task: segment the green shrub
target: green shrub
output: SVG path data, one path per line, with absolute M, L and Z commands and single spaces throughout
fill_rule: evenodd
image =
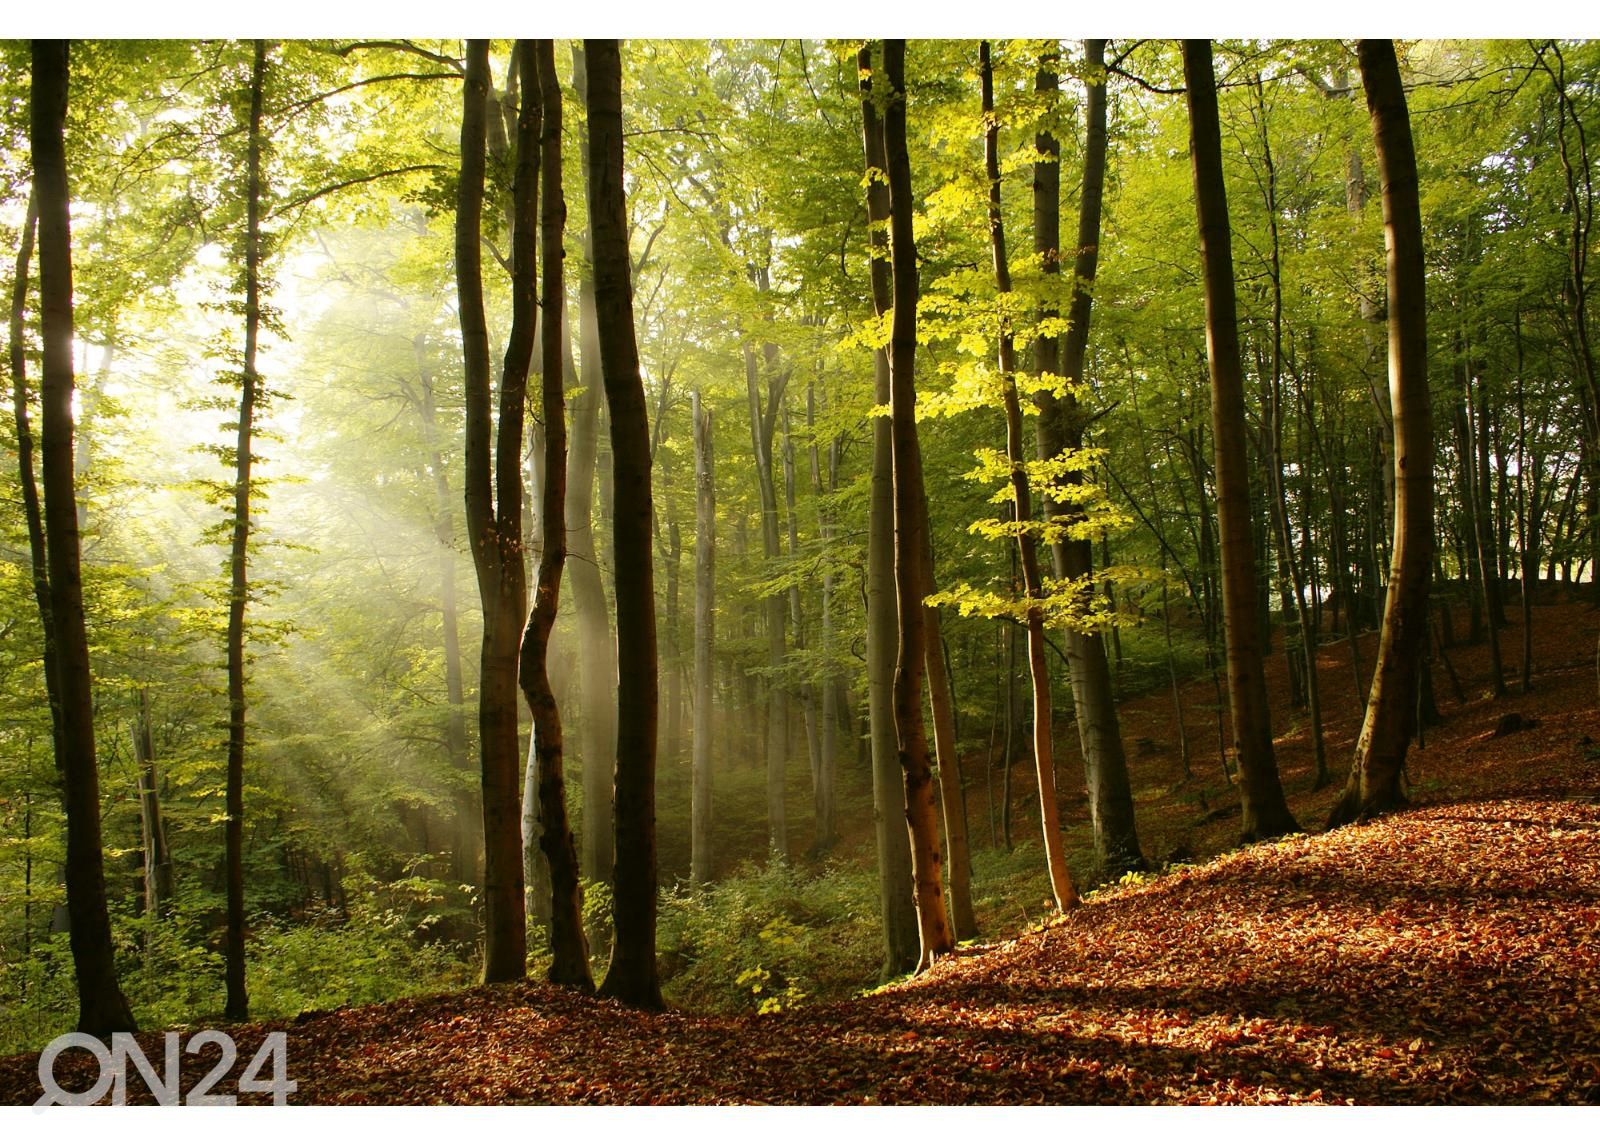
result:
M 808 1000 L 823 1001 L 848 997 L 874 983 L 881 956 L 875 873 L 831 863 L 813 870 L 775 862 L 761 868 L 749 863 L 731 877 L 704 889 L 680 888 L 663 893 L 657 930 L 666 992 L 673 1004 L 697 1010 L 773 1012 Z

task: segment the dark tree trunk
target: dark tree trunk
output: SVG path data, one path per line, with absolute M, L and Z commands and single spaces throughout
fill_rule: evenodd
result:
M 576 851 L 566 812 L 562 724 L 547 665 L 550 637 L 558 611 L 561 578 L 566 558 L 566 431 L 564 389 L 565 300 L 563 235 L 566 209 L 562 188 L 562 98 L 555 70 L 553 40 L 517 42 L 526 89 L 518 123 L 518 177 L 531 177 L 536 143 L 541 153 L 540 180 L 543 184 L 541 315 L 542 366 L 541 388 L 544 447 L 541 518 L 543 540 L 533 604 L 522 639 L 519 668 L 522 688 L 533 716 L 533 739 L 540 832 L 538 843 L 548 865 L 551 893 L 550 938 L 553 960 L 549 975 L 551 982 L 593 990 L 582 920 L 582 892 Z M 531 224 L 531 213 L 518 221 Z
M 484 312 L 480 241 L 485 175 L 486 116 L 490 77 L 488 41 L 468 42 L 461 135 L 461 162 L 455 242 L 459 313 L 464 345 L 466 519 L 484 617 L 480 662 L 479 727 L 484 841 L 485 982 L 515 981 L 525 977 L 526 939 L 520 817 L 522 756 L 519 748 L 517 686 L 518 643 L 526 613 L 526 579 L 522 548 L 521 446 L 526 387 L 533 349 L 537 156 L 534 147 L 519 150 L 514 186 L 512 252 L 513 316 L 501 379 L 498 430 L 492 425 L 488 336 Z
M 648 416 L 635 342 L 627 217 L 624 197 L 620 43 L 616 40 L 586 40 L 590 172 L 589 197 L 598 334 L 611 431 L 615 488 L 614 545 L 617 596 L 618 710 L 629 715 L 618 727 L 615 793 L 614 953 L 601 992 L 635 1006 L 658 1009 L 662 1006 L 655 957 L 657 883 L 654 792 L 658 713 L 658 692 L 651 536 L 652 506 Z
M 1217 97 L 1210 40 L 1184 40 L 1183 47 L 1187 93 L 1191 120 L 1191 147 L 1202 258 L 1211 382 L 1217 513 L 1221 538 L 1222 590 L 1229 691 L 1242 808 L 1241 837 L 1249 842 L 1299 830 L 1287 805 L 1275 761 L 1258 619 L 1246 445 L 1242 366 L 1239 352 L 1229 223 L 1222 163 Z
M 1109 880 L 1145 866 L 1137 834 L 1130 783 L 1103 634 L 1070 626 L 1064 634 L 1080 746 L 1084 760 L 1097 864 Z M 1064 351 L 1056 337 L 1042 338 L 1035 344 L 1035 367 L 1038 374 L 1060 374 L 1083 393 L 1093 287 L 1097 267 L 1107 150 L 1106 88 L 1104 75 L 1086 83 L 1086 146 L 1072 289 Z M 1060 275 L 1060 143 L 1048 131 L 1035 137 L 1043 161 L 1034 165 L 1034 205 L 1035 246 L 1046 274 Z M 1045 390 L 1039 397 L 1038 450 L 1042 460 L 1082 448 L 1086 417 L 1079 398 L 1070 394 L 1059 399 Z M 1053 572 L 1059 580 L 1080 580 L 1092 589 L 1092 548 L 1089 538 L 1052 541 Z M 1043 508 L 1048 518 L 1071 521 L 1082 516 L 1081 511 L 1046 496 Z M 1052 58 L 1041 62 L 1035 89 L 1053 93 L 1059 88 Z M 1105 40 L 1085 40 L 1086 65 L 1096 73 L 1104 64 Z M 1084 482 L 1087 474 L 1065 474 L 1062 484 Z M 1057 317 L 1054 306 L 1041 307 L 1041 320 Z
M 248 1020 L 248 1004 L 245 975 L 243 856 L 243 775 L 246 747 L 245 615 L 249 592 L 248 576 L 253 430 L 260 389 L 257 361 L 261 315 L 261 169 L 263 142 L 262 123 L 266 54 L 266 41 L 255 41 L 247 140 L 246 195 L 246 229 L 243 243 L 245 282 L 245 337 L 235 460 L 236 465 L 230 563 L 231 584 L 226 642 L 229 713 L 227 756 L 225 841 L 226 899 L 225 983 L 227 993 L 224 1016 L 232 1021 Z
M 79 995 L 78 1031 L 100 1037 L 137 1028 L 117 979 L 105 890 L 91 676 L 83 603 L 73 457 L 73 327 L 70 204 L 64 137 L 68 84 L 67 41 L 35 41 L 31 45 L 30 140 L 36 201 L 40 287 L 43 528 L 47 553 L 50 637 L 55 645 L 59 688 L 60 734 L 57 756 L 67 822 L 65 871 L 71 948 Z
M 612 879 L 614 855 L 612 824 L 617 718 L 616 695 L 616 653 L 596 541 L 594 494 L 600 438 L 599 421 L 604 392 L 595 311 L 591 228 L 584 236 L 585 260 L 579 287 L 579 334 L 582 376 L 582 389 L 573 401 L 566 517 L 568 528 L 568 570 L 579 639 L 583 805 L 580 835 L 583 868 L 589 879 L 606 883 Z M 580 45 L 573 43 L 573 85 L 577 100 L 586 104 L 586 69 Z M 587 144 L 580 151 L 584 186 L 591 182 Z
M 925 493 L 915 415 L 916 306 L 919 292 L 912 222 L 913 207 L 907 139 L 903 40 L 883 41 L 884 74 L 888 87 L 884 118 L 884 141 L 890 197 L 890 227 L 893 300 L 890 346 L 891 424 L 894 481 L 895 575 L 899 638 L 893 692 L 898 757 L 903 777 L 905 814 L 910 838 L 913 891 L 920 939 L 919 971 L 954 950 L 954 940 L 943 898 L 939 829 L 932 770 L 921 705 L 926 649 L 923 615 L 922 553 L 927 526 Z
M 42 656 L 55 759 L 62 760 L 61 701 L 54 630 L 51 617 L 48 559 L 39 489 L 35 473 L 34 442 L 28 403 L 27 356 L 24 332 L 29 275 L 38 220 L 37 187 L 30 193 L 15 267 L 9 326 L 9 359 L 13 383 L 13 400 L 20 489 L 29 544 L 32 588 L 42 627 Z
M 1395 495 L 1394 550 L 1377 667 L 1346 790 L 1329 817 L 1330 826 L 1367 818 L 1404 804 L 1400 777 L 1415 724 L 1419 663 L 1426 647 L 1433 522 L 1433 449 L 1425 319 L 1425 271 L 1416 164 L 1403 87 L 1392 40 L 1361 40 L 1358 53 L 1380 169 L 1386 235 L 1390 388 L 1395 427 Z
M 867 584 L 867 658 L 869 725 L 881 913 L 885 943 L 884 979 L 904 974 L 917 966 L 919 940 L 913 894 L 909 835 L 903 829 L 903 785 L 897 751 L 893 702 L 893 677 L 898 634 L 895 602 L 893 456 L 890 418 L 873 418 L 873 461 L 869 524 Z M 892 304 L 887 231 L 890 213 L 882 123 L 879 110 L 881 99 L 872 89 L 873 62 L 870 42 L 858 55 L 862 98 L 865 165 L 869 176 L 866 195 L 873 256 L 869 269 L 874 309 L 879 318 L 891 312 Z M 888 352 L 880 347 L 874 354 L 874 401 L 879 408 L 890 405 L 892 393 Z

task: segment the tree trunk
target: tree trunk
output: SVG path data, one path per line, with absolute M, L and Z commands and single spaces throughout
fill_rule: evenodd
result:
M 1303 581 L 1290 530 L 1287 493 L 1283 468 L 1282 421 L 1283 307 L 1276 171 L 1272 158 L 1265 100 L 1258 88 L 1261 142 L 1266 178 L 1266 206 L 1269 220 L 1272 311 L 1272 347 L 1263 439 L 1272 518 L 1282 578 L 1293 595 L 1293 612 L 1298 639 L 1303 695 L 1311 729 L 1314 765 L 1313 789 L 1318 791 L 1330 782 L 1323 732 L 1317 664 L 1317 643 L 1306 605 Z
M 617 719 L 616 692 L 617 684 L 616 653 L 597 550 L 594 522 L 594 497 L 603 388 L 594 294 L 592 228 L 584 236 L 584 264 L 579 287 L 579 327 L 583 386 L 571 404 L 572 418 L 566 512 L 568 528 L 568 572 L 578 633 L 580 673 L 583 804 L 581 829 L 582 867 L 590 880 L 608 883 L 612 877 L 614 854 L 612 826 Z M 586 103 L 586 70 L 580 45 L 573 43 L 573 87 L 579 103 Z M 584 186 L 591 182 L 587 145 L 580 148 Z
M 160 806 L 158 764 L 155 756 L 148 689 L 141 687 L 136 691 L 138 707 L 132 734 L 133 752 L 138 773 L 144 886 L 144 909 L 149 919 L 159 918 L 173 893 L 173 867 Z
M 824 815 L 820 813 L 819 803 L 822 784 L 821 744 L 817 719 L 817 689 L 810 680 L 804 680 L 795 689 L 800 698 L 812 788 L 814 816 L 812 854 L 821 854 L 831 844 L 823 832 Z M 796 471 L 789 405 L 786 400 L 782 408 L 783 438 L 783 465 L 785 494 L 787 554 L 792 566 L 799 556 L 798 521 L 796 506 Z M 789 615 L 794 635 L 794 647 L 797 652 L 805 649 L 803 608 L 800 587 L 792 579 L 788 589 Z
M 1051 688 L 1046 656 L 1042 601 L 1044 595 L 1031 514 L 1030 493 L 1025 466 L 1022 419 L 1015 379 L 1014 345 L 1009 323 L 1002 316 L 998 336 L 998 365 L 1002 387 L 1013 512 L 1025 596 L 1029 603 L 1026 617 L 1033 717 L 1033 755 L 1040 799 L 1043 842 L 1051 888 L 1058 912 L 1078 906 L 1080 897 L 1066 864 L 1060 829 L 1053 749 L 1053 721 Z M 998 122 L 995 118 L 989 42 L 980 44 L 980 69 L 988 200 L 988 218 L 997 290 L 1003 297 L 1012 291 L 1004 236 L 998 151 Z
M 624 195 L 620 44 L 617 40 L 586 40 L 590 173 L 589 196 L 597 322 L 611 433 L 615 493 L 614 542 L 618 638 L 618 707 L 629 719 L 619 723 L 615 791 L 614 953 L 601 992 L 643 1009 L 662 1007 L 655 958 L 655 933 L 657 884 L 654 792 L 658 713 L 657 661 L 651 535 L 652 507 L 648 416 L 635 342 L 627 217 Z
M 492 428 L 489 349 L 483 302 L 480 238 L 485 174 L 486 105 L 490 75 L 488 41 L 468 42 L 461 136 L 461 160 L 455 242 L 459 313 L 464 346 L 465 415 L 465 501 L 468 537 L 473 555 L 483 613 L 479 701 L 479 728 L 485 858 L 484 867 L 485 982 L 513 981 L 525 977 L 526 931 L 520 830 L 521 762 L 518 732 L 517 672 L 518 642 L 526 612 L 526 584 L 522 548 L 521 447 L 526 386 L 533 348 L 537 148 L 519 146 L 514 183 L 514 229 L 512 237 L 513 315 L 501 378 L 498 428 Z M 537 138 L 519 124 L 519 137 Z
M 60 734 L 57 756 L 67 822 L 65 871 L 71 947 L 79 997 L 78 1031 L 98 1036 L 137 1028 L 117 979 L 105 890 L 93 717 L 92 684 L 83 605 L 73 459 L 73 329 L 70 204 L 64 137 L 68 82 L 67 41 L 33 41 L 31 46 L 30 141 L 36 201 L 40 287 L 43 526 L 47 553 L 51 636 L 55 644 L 59 686 Z
M 1287 805 L 1275 761 L 1258 622 L 1254 547 L 1250 514 L 1242 369 L 1239 352 L 1228 214 L 1222 163 L 1217 97 L 1210 40 L 1183 41 L 1186 86 L 1191 120 L 1191 147 L 1202 258 L 1211 382 L 1217 513 L 1221 536 L 1222 590 L 1229 691 L 1242 809 L 1241 836 L 1246 842 L 1269 838 L 1299 830 Z
M 839 682 L 833 672 L 834 623 L 833 618 L 834 573 L 830 564 L 822 575 L 821 594 L 822 693 L 820 718 L 821 730 L 814 780 L 814 853 L 820 857 L 837 844 L 835 786 Z M 837 440 L 830 441 L 828 449 L 827 481 L 825 486 L 820 451 L 816 435 L 816 387 L 814 382 L 807 388 L 807 427 L 810 434 L 810 464 L 813 492 L 818 501 L 818 533 L 825 549 L 831 547 L 832 527 L 830 512 L 822 499 L 834 491 L 837 467 Z
M 712 881 L 713 865 L 712 838 L 712 738 L 713 651 L 715 635 L 715 488 L 712 414 L 703 404 L 700 388 L 696 387 L 692 395 L 692 410 L 696 487 L 695 589 L 695 638 L 691 818 L 691 881 L 701 886 Z
M 248 1019 L 245 963 L 243 861 L 243 774 L 246 748 L 245 643 L 245 616 L 248 597 L 248 554 L 250 530 L 253 425 L 259 390 L 257 356 L 261 318 L 260 293 L 263 93 L 266 65 L 266 43 L 258 39 L 254 46 L 247 142 L 246 229 L 244 239 L 245 303 L 245 335 L 235 462 L 234 506 L 230 560 L 231 583 L 226 641 L 229 730 L 227 751 L 225 843 L 226 899 L 225 981 L 227 994 L 223 1015 L 232 1022 Z
M 769 853 L 785 860 L 788 854 L 785 796 L 788 747 L 788 720 L 787 691 L 781 679 L 786 653 L 786 610 L 783 596 L 775 592 L 763 598 L 766 617 L 768 705 L 765 754 Z M 744 360 L 753 449 L 760 501 L 763 554 L 769 572 L 780 556 L 777 500 L 772 470 L 772 445 L 783 385 L 772 373 L 777 347 L 769 346 L 764 366 L 751 342 L 744 346 Z M 767 374 L 767 395 L 764 407 L 760 377 Z
M 437 425 L 437 409 L 433 374 L 427 358 L 426 334 L 418 333 L 412 342 L 418 371 L 424 441 L 434 479 L 436 504 L 435 533 L 440 545 L 439 564 L 442 639 L 446 694 L 445 741 L 453 775 L 467 772 L 470 766 L 468 741 L 464 710 L 464 686 L 461 656 L 457 595 L 454 508 Z M 479 844 L 476 811 L 470 788 L 464 781 L 456 796 L 455 822 L 453 826 L 451 872 L 457 882 L 477 882 Z
M 1084 760 L 1097 864 L 1110 880 L 1145 866 L 1136 828 L 1130 782 L 1103 634 L 1071 626 L 1064 633 L 1080 747 Z M 1081 393 L 1086 393 L 1084 373 L 1087 352 L 1093 283 L 1097 268 L 1107 144 L 1105 77 L 1099 74 L 1086 85 L 1086 147 L 1074 271 L 1064 358 L 1057 337 L 1040 338 L 1035 345 L 1035 369 L 1040 376 L 1059 374 Z M 1034 165 L 1033 206 L 1036 249 L 1046 274 L 1060 275 L 1059 142 L 1045 131 L 1035 138 L 1042 160 Z M 1037 444 L 1041 461 L 1082 448 L 1086 417 L 1079 398 L 1071 394 L 1058 398 L 1048 391 L 1040 393 Z M 1057 579 L 1079 581 L 1092 590 L 1092 548 L 1089 538 L 1053 540 L 1051 545 L 1054 570 Z M 1043 508 L 1047 519 L 1061 523 L 1082 517 L 1081 511 L 1045 495 Z M 1046 58 L 1038 71 L 1035 90 L 1052 93 L 1059 87 L 1053 59 Z M 1105 40 L 1085 40 L 1086 65 L 1095 73 L 1103 66 Z M 1042 321 L 1059 316 L 1053 305 L 1041 306 Z M 1085 480 L 1087 475 L 1075 472 L 1061 478 L 1068 485 Z
M 539 832 L 538 845 L 548 865 L 550 892 L 551 982 L 593 990 L 582 920 L 582 898 L 577 855 L 566 811 L 562 723 L 548 673 L 548 648 L 558 609 L 561 578 L 566 557 L 566 435 L 563 352 L 565 340 L 564 229 L 566 209 L 562 188 L 562 97 L 555 69 L 553 40 L 517 42 L 526 89 L 518 122 L 518 176 L 531 175 L 536 141 L 541 155 L 540 177 L 544 190 L 542 225 L 543 271 L 540 291 L 542 358 L 541 387 L 544 446 L 541 517 L 543 540 L 533 604 L 522 638 L 519 664 L 521 685 L 532 715 Z M 518 220 L 531 233 L 532 212 Z
M 1390 392 L 1395 421 L 1396 469 L 1394 552 L 1376 672 L 1346 791 L 1330 815 L 1329 826 L 1360 820 L 1404 804 L 1400 776 L 1416 716 L 1417 674 L 1426 639 L 1429 576 L 1433 541 L 1432 484 L 1433 450 L 1425 322 L 1425 272 L 1416 165 L 1406 103 L 1392 40 L 1360 40 L 1358 54 L 1374 135 L 1383 190 L 1387 267 Z
M 935 805 L 932 767 L 920 703 L 926 650 L 923 616 L 922 552 L 927 526 L 925 493 L 915 414 L 916 307 L 919 292 L 912 222 L 913 203 L 906 133 L 906 99 L 904 77 L 905 40 L 883 41 L 884 74 L 888 87 L 884 118 L 884 142 L 890 197 L 890 223 L 893 308 L 890 345 L 891 431 L 894 484 L 894 560 L 899 637 L 893 691 L 898 758 L 903 776 L 905 812 L 910 841 L 913 890 L 920 939 L 919 972 L 954 950 L 954 941 L 943 899 L 938 817 Z
M 894 721 L 893 681 L 898 634 L 895 601 L 893 451 L 890 418 L 873 417 L 873 459 L 869 525 L 867 584 L 867 659 L 869 724 L 880 898 L 885 944 L 882 978 L 891 978 L 912 970 L 918 962 L 919 940 L 913 895 L 910 842 L 907 832 L 900 829 L 904 805 Z M 884 137 L 878 104 L 882 100 L 872 90 L 873 61 L 870 42 L 858 55 L 862 103 L 868 215 L 873 256 L 869 268 L 874 311 L 881 318 L 890 312 L 892 304 L 887 231 L 890 212 Z M 880 348 L 874 354 L 874 402 L 880 409 L 893 400 L 888 351 Z
M 948 889 L 952 924 L 957 941 L 972 938 L 978 934 L 971 892 L 971 867 L 965 799 L 955 724 L 955 709 L 950 668 L 945 658 L 941 619 L 936 608 L 924 606 L 923 613 L 926 634 L 925 667 L 927 673 L 930 710 L 934 726 L 934 743 L 941 810 L 948 857 Z M 924 594 L 932 594 L 936 589 L 930 533 L 925 530 L 922 562 Z
M 9 326 L 9 360 L 13 382 L 13 402 L 20 488 L 29 543 L 31 582 L 42 630 L 42 656 L 55 759 L 62 760 L 62 707 L 54 630 L 51 617 L 48 559 L 39 489 L 35 475 L 34 442 L 28 406 L 27 353 L 24 331 L 29 273 L 38 222 L 38 188 L 30 191 L 15 268 Z

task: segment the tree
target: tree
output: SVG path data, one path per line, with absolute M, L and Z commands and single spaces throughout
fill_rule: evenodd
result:
M 703 885 L 712 879 L 712 729 L 713 655 L 715 636 L 715 500 L 713 422 L 698 387 L 692 393 L 692 409 L 696 488 L 694 685 L 692 745 L 691 874 L 692 882 Z
M 72 355 L 74 330 L 70 208 L 71 203 L 64 134 L 68 97 L 69 55 L 67 41 L 34 40 L 31 46 L 30 138 L 37 216 L 41 344 L 41 477 L 50 610 L 46 640 L 54 644 L 59 687 L 60 731 L 57 762 L 67 820 L 66 875 L 70 939 L 79 997 L 78 1031 L 100 1037 L 136 1028 L 115 967 L 104 876 L 91 675 L 84 611 L 74 470 L 73 418 L 74 376 Z
M 912 871 L 909 834 L 898 829 L 903 804 L 903 783 L 896 746 L 893 686 L 898 629 L 895 602 L 893 445 L 890 418 L 872 417 L 873 445 L 866 584 L 867 600 L 866 666 L 868 683 L 869 725 L 881 914 L 884 928 L 885 962 L 881 976 L 888 978 L 908 972 L 917 965 L 919 941 L 912 889 Z M 872 89 L 873 57 L 870 41 L 858 54 L 871 254 L 869 273 L 874 312 L 881 322 L 892 312 L 892 293 L 888 238 L 890 203 L 880 99 Z M 887 407 L 892 399 L 889 353 L 881 345 L 874 350 L 874 401 L 878 407 Z
M 1358 821 L 1404 804 L 1400 779 L 1410 738 L 1415 729 L 1419 661 L 1427 641 L 1429 583 L 1433 541 L 1433 439 L 1427 365 L 1425 270 L 1416 161 L 1408 110 L 1392 40 L 1360 40 L 1358 57 L 1378 157 L 1386 241 L 1390 395 L 1394 421 L 1395 458 L 1394 543 L 1386 608 L 1370 695 L 1345 793 L 1330 815 L 1329 826 Z
M 229 607 L 226 640 L 229 713 L 226 786 L 225 855 L 227 914 L 225 950 L 226 1017 L 234 1021 L 246 1021 L 249 1009 L 245 978 L 243 842 L 243 779 L 246 745 L 245 614 L 250 592 L 248 570 L 254 423 L 261 386 L 257 361 L 263 317 L 261 296 L 263 104 L 267 53 L 265 40 L 254 42 L 247 127 L 246 210 L 243 256 L 245 329 L 240 388 L 231 530 Z
M 926 648 L 922 608 L 925 595 L 922 571 L 927 514 L 916 422 L 915 360 L 918 283 L 912 220 L 913 204 L 906 134 L 905 40 L 883 41 L 884 74 L 888 88 L 884 119 L 884 141 L 890 200 L 890 237 L 893 305 L 890 340 L 891 425 L 894 483 L 894 564 L 899 635 L 893 691 L 898 760 L 901 767 L 911 851 L 912 882 L 921 948 L 917 968 L 922 971 L 955 948 L 943 897 L 937 811 L 935 806 L 932 767 L 921 708 Z
M 520 43 L 516 45 L 526 89 L 519 118 L 519 175 L 522 149 L 532 150 L 534 124 L 540 126 L 543 182 L 541 321 L 542 362 L 541 387 L 544 440 L 541 519 L 544 537 L 532 610 L 523 634 L 520 656 L 520 682 L 532 713 L 540 828 L 539 845 L 548 863 L 551 889 L 550 934 L 553 962 L 549 973 L 552 982 L 592 989 L 582 917 L 582 898 L 577 855 L 566 812 L 561 716 L 550 681 L 547 656 L 558 607 L 562 573 L 566 557 L 566 432 L 563 359 L 565 347 L 564 228 L 566 211 L 562 188 L 562 99 L 555 69 L 553 40 Z
M 629 715 L 618 727 L 615 790 L 615 833 L 614 916 L 616 944 L 601 993 L 643 1008 L 658 1009 L 662 1006 L 655 957 L 656 892 L 655 797 L 658 691 L 651 533 L 652 507 L 648 416 L 635 341 L 627 216 L 624 189 L 620 43 L 616 40 L 585 40 L 590 184 L 588 190 L 599 348 L 610 420 L 615 494 L 614 541 L 617 599 L 618 710 Z
M 513 318 L 501 377 L 498 427 L 491 452 L 490 364 L 480 251 L 490 77 L 488 40 L 468 42 L 461 125 L 461 155 L 455 239 L 456 269 L 465 376 L 465 512 L 484 618 L 480 662 L 479 725 L 485 855 L 483 880 L 486 982 L 513 981 L 525 976 L 526 941 L 521 847 L 517 685 L 518 642 L 527 608 L 522 536 L 521 446 L 526 385 L 533 350 L 536 192 L 538 165 L 536 99 L 527 99 L 518 126 L 512 236 Z
M 594 494 L 604 390 L 595 309 L 593 272 L 593 229 L 589 223 L 584 236 L 584 266 L 579 283 L 579 334 L 582 386 L 572 401 L 567 513 L 569 561 L 567 566 L 579 637 L 583 803 L 581 834 L 583 868 L 591 880 L 610 881 L 614 859 L 612 824 L 617 715 L 616 696 L 617 674 L 616 653 L 596 542 Z M 574 92 L 579 102 L 587 106 L 587 71 L 580 41 L 572 44 Z M 580 162 L 585 188 L 592 182 L 589 147 L 580 145 Z
M 1024 589 L 1029 602 L 1026 614 L 1033 722 L 1032 746 L 1041 807 L 1041 822 L 1048 873 L 1058 912 L 1078 906 L 1080 899 L 1066 862 L 1061 837 L 1055 779 L 1051 686 L 1046 657 L 1043 608 L 1044 589 L 1040 573 L 1024 453 L 1022 416 L 1015 378 L 1016 366 L 1011 322 L 1002 310 L 1013 290 L 1005 242 L 998 146 L 999 124 L 995 117 L 992 67 L 988 40 L 980 44 L 980 68 L 989 228 L 996 285 L 1001 301 L 997 354 L 1004 409 L 1013 516 Z
M 1084 379 L 1094 282 L 1098 264 L 1107 150 L 1105 40 L 1085 40 L 1085 151 L 1077 237 L 1064 351 L 1057 336 L 1042 333 L 1035 345 L 1035 366 L 1041 380 L 1059 373 L 1069 390 L 1062 398 L 1042 386 L 1039 398 L 1038 448 L 1041 461 L 1070 456 L 1082 449 L 1087 418 L 1078 394 L 1087 392 Z M 1084 759 L 1097 861 L 1103 875 L 1113 879 L 1144 866 L 1134 818 L 1132 795 L 1104 639 L 1100 631 L 1069 624 L 1065 638 L 1079 740 Z M 1052 133 L 1042 130 L 1035 141 L 1041 158 L 1034 166 L 1034 241 L 1045 275 L 1060 274 L 1060 145 Z M 1089 537 L 1056 533 L 1051 545 L 1055 577 L 1092 586 L 1093 556 Z M 1072 523 L 1084 515 L 1047 494 L 1044 507 L 1047 518 Z M 1053 59 L 1041 60 L 1035 88 L 1048 94 L 1059 88 Z M 1042 327 L 1059 317 L 1056 307 L 1047 301 L 1041 308 Z M 1067 472 L 1059 484 L 1069 488 L 1086 480 L 1083 472 Z
M 1208 358 L 1212 387 L 1212 410 L 1225 640 L 1230 703 L 1242 809 L 1241 837 L 1249 842 L 1299 830 L 1284 796 L 1274 756 L 1257 605 L 1257 584 L 1246 450 L 1242 364 L 1239 351 L 1229 219 L 1222 164 L 1217 97 L 1210 40 L 1184 40 L 1184 68 L 1191 125 L 1191 151 L 1203 270 Z

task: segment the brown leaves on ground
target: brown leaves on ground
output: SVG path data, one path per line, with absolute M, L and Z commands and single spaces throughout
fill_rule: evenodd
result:
M 1545 634 L 1535 692 L 1498 702 L 1470 692 L 1467 704 L 1441 703 L 1447 722 L 1408 763 L 1414 796 L 1433 802 L 1374 823 L 1251 847 L 1147 882 L 1096 895 L 1067 918 L 1016 939 L 970 950 L 914 980 L 861 999 L 761 1017 L 643 1014 L 543 985 L 489 987 L 233 1030 L 244 1063 L 270 1028 L 288 1030 L 288 1072 L 300 1085 L 293 1103 L 1257 1103 L 1596 1102 L 1600 1097 L 1600 773 L 1592 746 L 1600 737 L 1592 666 L 1594 613 L 1573 606 L 1536 610 Z M 1278 743 L 1297 811 L 1306 823 L 1335 792 L 1306 793 L 1303 738 L 1287 733 Z M 0 1099 L 18 1103 L 38 1096 L 34 1057 L 0 1059 Z M 1538 717 L 1534 728 L 1493 739 L 1498 716 L 1513 708 Z M 68 1089 L 87 1089 L 90 1073 L 63 1055 L 56 1076 Z M 184 1059 L 185 1089 L 211 1068 L 213 1057 Z M 1329 757 L 1348 759 L 1336 716 Z M 159 1034 L 139 1039 L 158 1062 Z M 1454 653 L 1468 669 L 1474 649 Z
M 233 1031 L 246 1061 L 267 1028 L 286 1028 L 296 1103 L 1028 1103 L 1583 1102 L 1600 1094 L 1600 805 L 1569 800 L 1510 799 L 1418 809 L 1372 824 L 1255 847 L 1136 887 L 1103 894 L 1049 928 L 948 960 L 920 979 L 850 1002 L 756 1018 L 642 1014 L 545 986 L 490 987 Z M 0 1094 L 19 1102 L 37 1096 L 33 1058 L 0 1062 Z M 85 1088 L 91 1078 L 62 1059 L 57 1075 L 68 1088 Z M 186 1058 L 186 1076 L 203 1074 L 210 1062 Z M 142 1037 L 153 1060 L 159 1037 Z

